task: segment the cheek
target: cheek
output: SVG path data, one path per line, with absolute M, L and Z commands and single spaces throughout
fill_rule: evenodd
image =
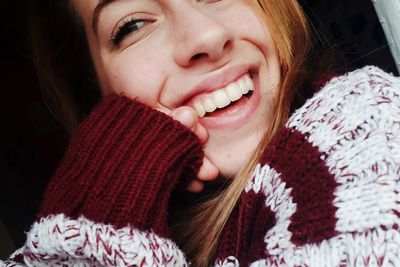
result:
M 265 59 L 266 67 L 268 75 L 268 87 L 266 88 L 272 89 L 278 87 L 280 83 L 281 78 L 280 73 L 280 65 L 279 58 L 277 54 L 274 42 L 268 28 L 261 20 L 253 11 L 248 11 L 247 16 L 246 25 L 242 26 L 244 27 L 243 32 L 246 39 L 260 51 Z
M 258 33 L 256 34 L 263 32 L 263 25 L 259 17 L 250 5 L 246 3 L 238 3 L 238 5 L 236 8 L 232 8 L 227 14 L 225 14 L 224 20 L 230 24 L 234 25 L 234 29 L 239 29 L 245 33 L 249 34 Z
M 253 45 L 262 52 L 267 61 L 271 60 L 275 60 L 276 54 L 275 47 L 270 33 L 268 29 L 265 25 L 263 21 L 257 15 L 252 8 L 247 5 L 240 8 L 240 12 L 235 11 L 227 16 L 230 17 L 238 17 L 241 19 L 229 19 L 225 18 L 229 23 L 229 28 L 239 36 L 240 36 L 240 39 L 247 41 Z
M 108 64 L 108 68 L 106 71 L 109 78 L 110 90 L 119 93 L 123 93 L 130 98 L 134 99 L 153 107 L 158 107 L 158 99 L 162 89 L 166 75 L 164 73 L 163 68 L 158 59 L 150 57 L 144 57 L 121 55 Z

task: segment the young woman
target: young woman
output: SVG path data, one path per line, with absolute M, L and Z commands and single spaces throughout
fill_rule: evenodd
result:
M 330 80 L 311 70 L 309 59 L 310 44 L 307 23 L 296 0 L 214 0 L 210 1 L 172 0 L 75 0 L 44 3 L 36 23 L 42 25 L 36 48 L 38 62 L 46 84 L 57 92 L 53 94 L 64 112 L 67 125 L 74 129 L 84 108 L 74 113 L 64 111 L 83 104 L 96 86 L 103 98 L 73 133 L 66 155 L 49 184 L 37 220 L 28 234 L 26 244 L 2 266 L 188 266 L 399 266 L 400 250 L 399 216 L 400 140 L 400 80 L 374 67 L 367 67 Z M 202 191 L 205 182 L 219 178 L 232 181 L 216 197 L 192 209 L 188 216 L 179 218 L 170 215 L 175 207 L 169 203 L 184 189 L 195 192 Z M 308 88 L 316 93 L 295 111 Z M 41 21 L 41 14 L 53 19 Z

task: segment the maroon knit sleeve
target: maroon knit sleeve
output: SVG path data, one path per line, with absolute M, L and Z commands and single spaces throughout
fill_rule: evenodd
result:
M 127 97 L 112 94 L 104 98 L 72 136 L 64 159 L 52 178 L 45 193 L 39 217 L 62 213 L 72 218 L 76 218 L 82 215 L 93 221 L 112 225 L 118 228 L 130 225 L 141 230 L 152 230 L 162 236 L 168 235 L 167 220 L 168 201 L 173 190 L 179 179 L 192 179 L 200 167 L 203 156 L 201 143 L 192 132 L 166 115 Z

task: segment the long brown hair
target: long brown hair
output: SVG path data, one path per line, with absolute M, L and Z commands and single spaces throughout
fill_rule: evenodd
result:
M 271 33 L 280 62 L 282 79 L 275 99 L 270 117 L 266 118 L 270 123 L 262 141 L 251 159 L 235 177 L 229 187 L 217 196 L 206 202 L 201 204 L 190 212 L 187 220 L 177 226 L 175 230 L 175 237 L 194 266 L 208 266 L 213 258 L 222 230 L 239 199 L 242 193 L 254 167 L 257 163 L 261 153 L 273 135 L 288 119 L 291 104 L 300 87 L 305 84 L 308 76 L 306 60 L 307 62 L 311 44 L 308 23 L 300 6 L 296 0 L 250 0 L 255 10 Z
M 79 16 L 69 0 L 31 0 L 30 5 L 30 44 L 43 98 L 52 113 L 56 118 L 68 132 L 73 131 L 78 125 L 81 120 L 89 113 L 91 109 L 101 98 L 101 93 L 98 87 L 97 79 L 91 58 L 82 22 Z

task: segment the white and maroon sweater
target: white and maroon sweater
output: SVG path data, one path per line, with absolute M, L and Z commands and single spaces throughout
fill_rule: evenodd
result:
M 286 125 L 275 136 L 264 152 L 223 232 L 216 254 L 216 266 L 391 266 L 400 266 L 400 80 L 374 67 L 365 68 L 334 78 L 292 115 Z M 185 255 L 169 237 L 167 221 L 168 200 L 179 179 L 190 179 L 198 169 L 203 155 L 201 145 L 193 134 L 167 117 L 125 97 L 113 95 L 105 98 L 73 136 L 65 158 L 49 184 L 38 219 L 29 232 L 25 245 L 14 254 L 8 262 L 0 263 L 3 266 L 188 266 Z

